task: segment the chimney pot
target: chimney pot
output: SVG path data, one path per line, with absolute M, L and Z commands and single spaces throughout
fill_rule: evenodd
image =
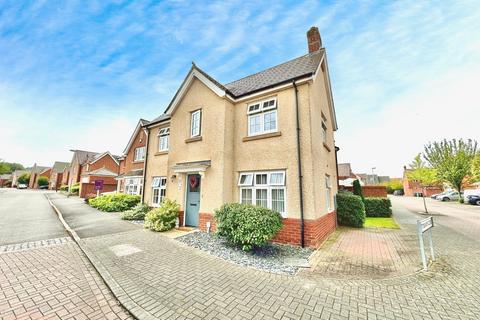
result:
M 319 50 L 322 46 L 322 43 L 319 31 L 317 27 L 312 27 L 308 30 L 307 34 L 308 48 L 309 53 L 315 52 Z

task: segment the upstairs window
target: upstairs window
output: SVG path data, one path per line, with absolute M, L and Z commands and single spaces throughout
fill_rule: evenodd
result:
M 191 113 L 191 137 L 195 137 L 200 136 L 201 132 L 201 110 L 198 110 Z
M 327 144 L 327 127 L 324 121 L 322 121 L 322 139 L 323 143 Z
M 169 147 L 169 141 L 170 129 L 168 128 L 163 128 L 161 129 L 160 129 L 158 134 L 159 140 L 159 149 L 157 149 L 161 152 L 164 151 L 168 151 Z
M 135 149 L 134 161 L 141 161 L 145 159 L 145 155 L 146 149 L 145 147 L 140 147 Z
M 248 105 L 248 135 L 251 136 L 268 133 L 275 132 L 277 131 L 277 102 L 276 98 L 271 98 L 260 102 L 256 102 Z
M 285 171 L 275 171 L 273 172 L 251 172 L 241 173 L 239 177 L 238 184 L 240 191 L 240 197 L 239 202 L 243 204 L 250 204 L 265 207 L 276 211 L 280 213 L 285 217 L 286 215 L 286 204 Z

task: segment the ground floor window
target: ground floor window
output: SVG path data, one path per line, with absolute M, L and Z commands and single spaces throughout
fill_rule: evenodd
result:
M 276 211 L 280 213 L 285 217 L 286 215 L 286 199 L 285 176 L 285 171 L 273 171 L 271 172 L 242 172 L 239 177 L 238 184 L 240 191 L 240 203 L 245 204 L 252 204 L 268 208 Z
M 139 195 L 142 193 L 143 185 L 143 178 L 139 177 L 135 177 L 131 178 L 125 178 L 125 192 L 126 194 L 135 195 Z
M 167 178 L 165 177 L 153 177 L 152 184 L 152 205 L 158 205 L 165 199 L 166 195 L 166 186 Z

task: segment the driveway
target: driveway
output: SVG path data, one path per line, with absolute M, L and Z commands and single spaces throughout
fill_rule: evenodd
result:
M 126 319 L 131 317 L 118 303 L 80 249 L 66 234 L 61 223 L 46 199 L 44 191 L 28 190 L 2 189 L 0 195 L 0 320 L 13 319 Z

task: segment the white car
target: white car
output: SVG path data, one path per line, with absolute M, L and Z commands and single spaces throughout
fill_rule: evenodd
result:
M 27 189 L 27 185 L 25 184 L 18 184 L 17 189 Z
M 436 198 L 436 200 L 443 201 L 449 201 L 454 200 L 458 201 L 460 198 L 460 194 L 456 191 L 451 191 L 446 193 L 438 195 Z

